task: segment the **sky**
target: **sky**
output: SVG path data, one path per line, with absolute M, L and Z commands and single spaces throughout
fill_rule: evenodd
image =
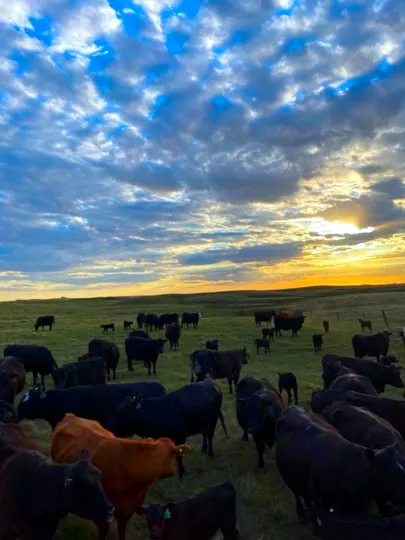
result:
M 244 289 L 273 289 L 299 286 L 405 282 L 405 1 L 389 0 L 0 0 L 0 299 L 133 295 Z

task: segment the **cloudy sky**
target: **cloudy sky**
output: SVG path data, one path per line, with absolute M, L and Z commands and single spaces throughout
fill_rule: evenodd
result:
M 405 282 L 405 1 L 391 0 L 0 0 L 0 298 L 137 294 L 257 288 L 275 288 L 317 284 Z

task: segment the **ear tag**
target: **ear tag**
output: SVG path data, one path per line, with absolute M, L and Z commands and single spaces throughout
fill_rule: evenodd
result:
M 24 402 L 28 401 L 30 397 L 30 396 L 28 392 L 24 397 L 23 402 Z
M 171 513 L 169 509 L 167 507 L 164 513 L 164 518 L 166 519 L 170 519 L 171 517 Z
M 40 395 L 41 400 L 42 399 L 46 398 L 46 392 L 42 391 Z
M 139 403 L 138 403 L 135 408 L 136 410 L 137 408 L 137 410 L 141 408 L 141 404 Z

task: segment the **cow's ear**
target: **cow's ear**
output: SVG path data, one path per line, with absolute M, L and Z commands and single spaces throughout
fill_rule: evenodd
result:
M 90 461 L 90 456 L 89 452 L 85 449 L 82 449 L 80 457 L 81 462 L 82 461 Z
M 144 506 L 140 506 L 135 509 L 135 513 L 139 515 L 146 515 L 148 511 L 149 506 L 143 505 Z
M 367 458 L 370 463 L 375 459 L 375 455 L 376 455 L 374 450 L 369 448 L 368 447 L 365 451 L 366 458 Z

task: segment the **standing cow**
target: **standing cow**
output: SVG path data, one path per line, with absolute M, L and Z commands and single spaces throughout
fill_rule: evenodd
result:
M 156 374 L 156 365 L 159 355 L 164 352 L 164 344 L 168 341 L 160 338 L 158 339 L 147 339 L 129 336 L 125 342 L 125 349 L 127 357 L 129 371 L 133 371 L 132 361 L 143 361 L 145 366 L 148 367 L 148 375 L 151 375 L 151 368 L 153 365 L 153 373 Z
M 53 316 L 41 316 L 37 318 L 34 328 L 35 326 L 35 331 L 36 331 L 41 327 L 42 327 L 42 331 L 44 331 L 44 327 L 48 325 L 50 332 L 52 329 L 54 325 L 55 327 L 55 317 Z
M 106 363 L 107 375 L 108 381 L 111 381 L 110 371 L 112 371 L 113 379 L 116 380 L 116 369 L 119 361 L 120 355 L 118 347 L 113 343 L 106 340 L 100 339 L 95 338 L 89 342 L 88 347 L 88 353 L 85 354 L 78 358 L 78 361 L 86 360 L 93 357 L 103 357 Z
M 274 309 L 269 311 L 265 311 L 255 312 L 254 315 L 255 323 L 257 327 L 260 327 L 262 322 L 266 323 L 268 327 L 269 326 L 275 313 Z
M 325 332 L 328 333 L 330 328 L 330 321 L 328 320 L 323 320 L 322 323 L 323 327 Z
M 179 347 L 179 341 L 181 333 L 181 329 L 179 324 L 177 323 L 172 323 L 166 327 L 165 336 L 168 341 L 169 341 L 170 349 L 170 350 L 175 349 L 173 350 L 177 350 L 177 347 Z
M 236 389 L 243 364 L 247 364 L 247 352 L 245 347 L 243 350 L 225 351 L 202 350 L 196 351 L 190 356 L 191 372 L 191 382 L 194 382 L 194 373 L 196 376 L 197 383 L 213 376 L 216 378 L 226 378 L 229 386 L 229 393 L 233 394 L 232 385 L 232 380 Z
M 286 316 L 281 312 L 274 316 L 274 323 L 276 334 L 282 336 L 281 330 L 292 330 L 292 337 L 298 337 L 298 332 L 302 327 L 304 323 L 306 316 L 302 315 Z
M 192 324 L 195 329 L 199 326 L 198 325 L 200 318 L 202 318 L 202 314 L 198 312 L 191 313 L 185 312 L 182 315 L 182 320 L 181 327 L 183 327 L 185 323 L 186 324 L 188 329 L 190 324 Z
M 137 325 L 139 329 L 142 329 L 146 322 L 146 317 L 145 313 L 139 313 L 137 316 L 136 321 L 137 319 Z
M 358 358 L 362 358 L 366 356 L 374 357 L 378 360 L 380 356 L 387 356 L 389 349 L 391 332 L 384 331 L 373 335 L 367 335 L 357 334 L 352 339 L 352 344 L 355 356 Z
M 52 372 L 52 370 L 58 367 L 55 360 L 50 351 L 47 347 L 36 345 L 20 345 L 16 344 L 6 346 L 4 350 L 4 356 L 13 356 L 22 360 L 24 365 L 25 371 L 33 373 L 33 384 L 36 386 L 38 374 L 41 374 L 41 382 L 44 386 L 44 377 Z

